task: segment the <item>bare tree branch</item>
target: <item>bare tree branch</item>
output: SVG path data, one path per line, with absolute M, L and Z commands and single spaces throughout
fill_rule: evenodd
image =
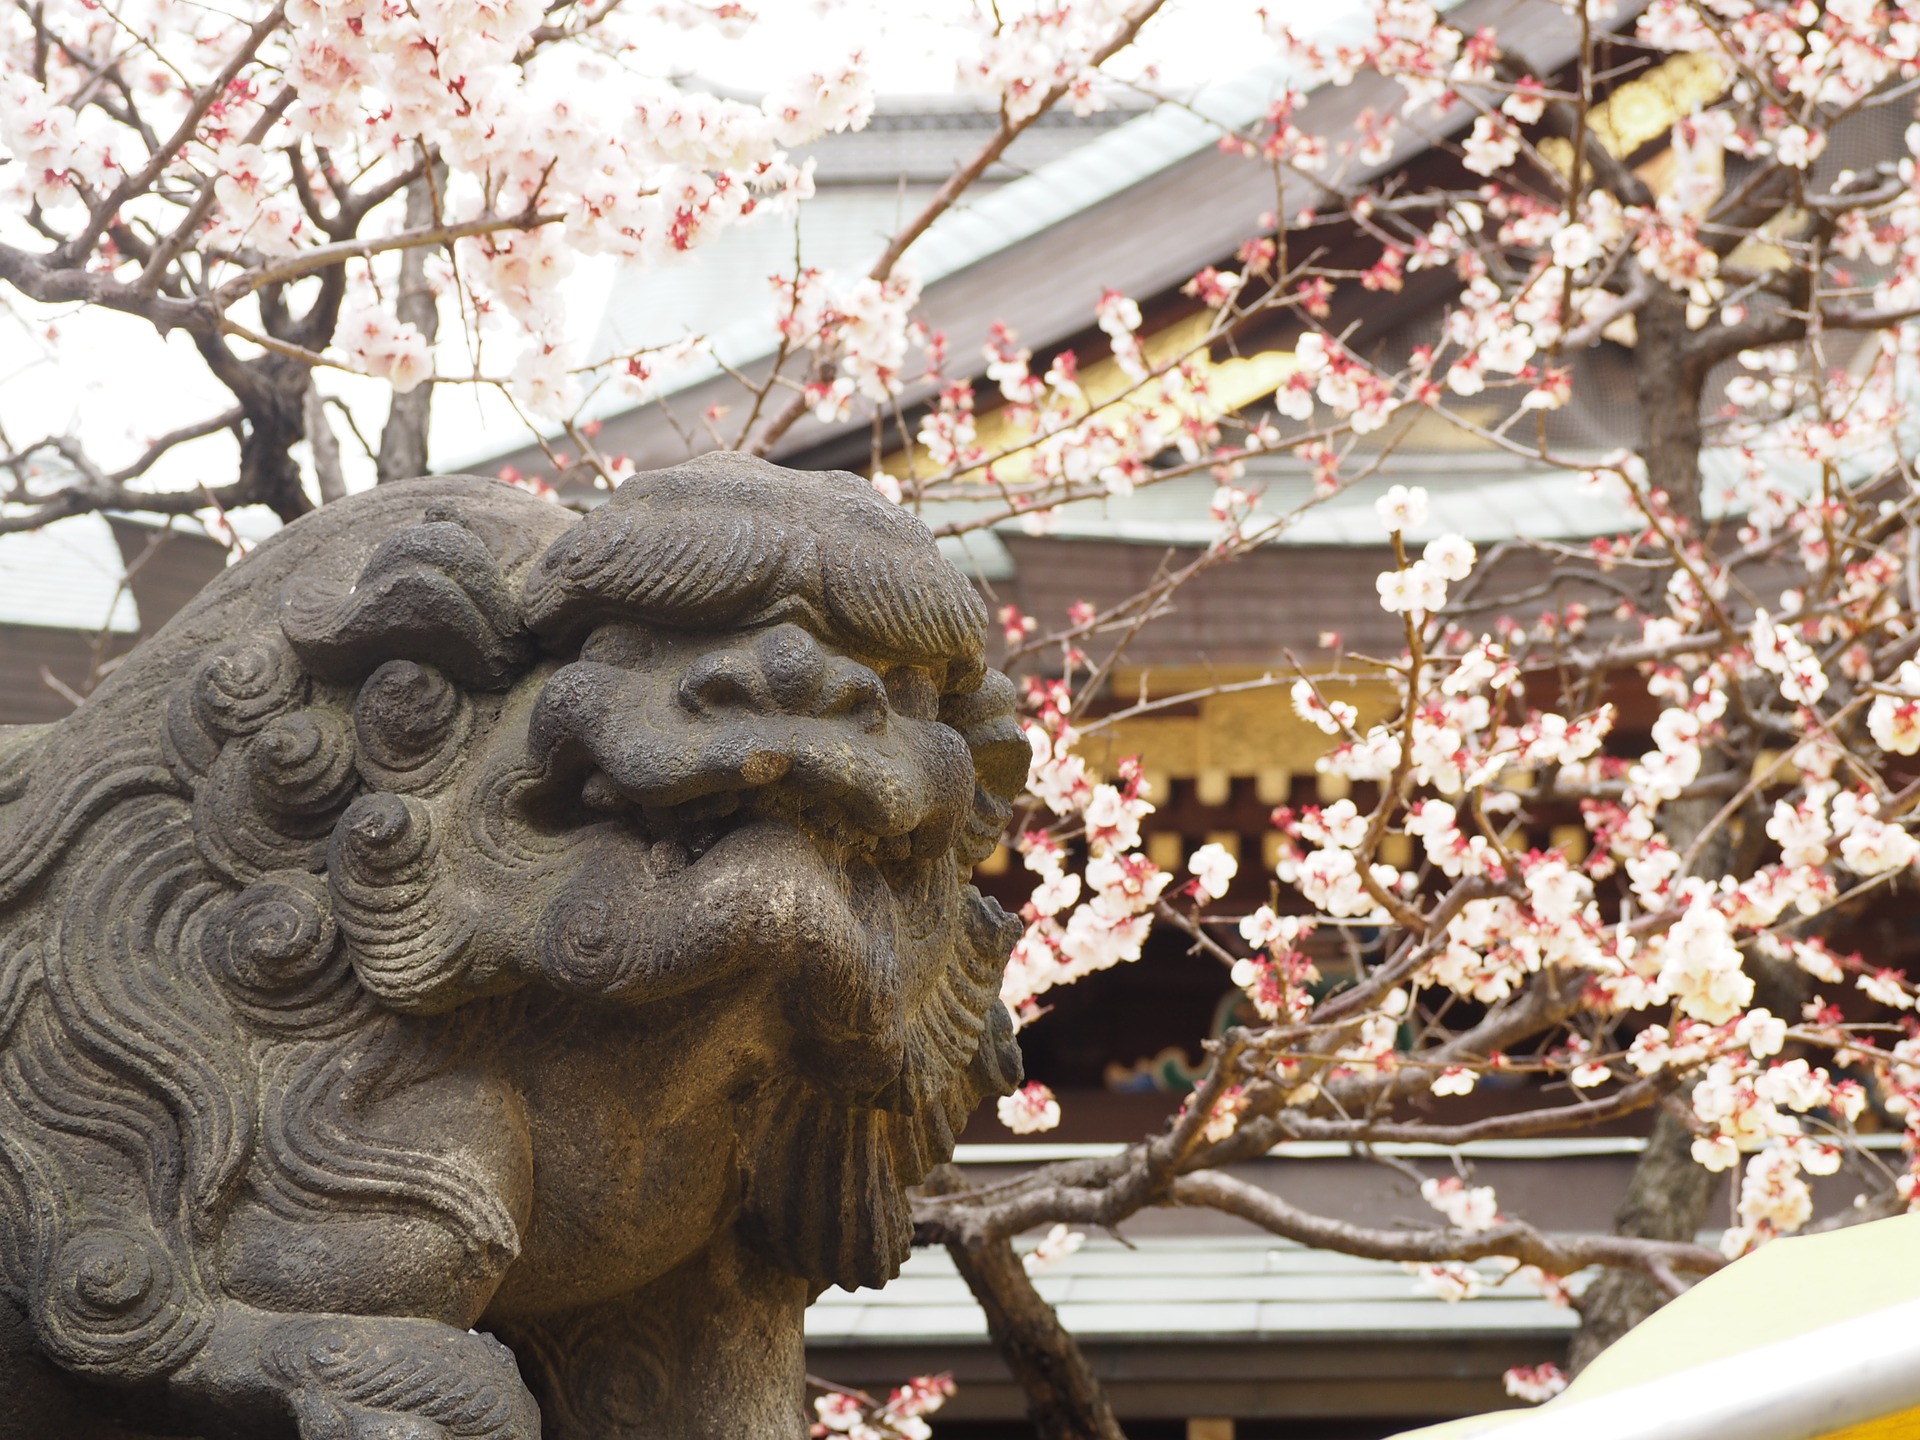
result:
M 1300 1244 L 1373 1259 L 1426 1264 L 1504 1256 L 1554 1275 L 1567 1275 L 1596 1264 L 1651 1272 L 1654 1266 L 1683 1273 L 1708 1274 L 1728 1263 L 1719 1252 L 1700 1245 L 1605 1235 L 1551 1234 L 1517 1221 L 1504 1221 L 1486 1230 L 1469 1232 L 1455 1229 L 1385 1230 L 1312 1214 L 1263 1189 L 1215 1171 L 1180 1177 L 1169 1192 L 1173 1203 L 1214 1209 L 1236 1216 L 1272 1233 Z

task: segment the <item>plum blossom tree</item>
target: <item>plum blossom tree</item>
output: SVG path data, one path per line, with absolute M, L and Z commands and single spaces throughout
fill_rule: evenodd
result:
M 1006 663 L 1025 677 L 1034 768 L 1013 838 L 1033 884 L 1003 998 L 1021 1024 L 1045 1024 L 1049 993 L 1137 959 L 1156 925 L 1218 962 L 1253 1017 L 1211 1041 L 1199 1086 L 1160 1131 L 1114 1156 L 1046 1165 L 983 1192 L 942 1171 L 915 1203 L 919 1239 L 950 1248 L 1048 1437 L 1121 1434 L 1086 1359 L 1037 1294 L 1012 1239 L 1045 1228 L 1049 1256 L 1150 1206 L 1208 1206 L 1293 1240 L 1404 1263 L 1450 1300 L 1511 1283 L 1581 1307 L 1575 1364 L 1695 1277 L 1775 1237 L 1920 1201 L 1920 1038 L 1913 981 L 1846 942 L 1862 912 L 1913 887 L 1920 744 L 1920 559 L 1910 417 L 1920 339 L 1920 126 L 1893 142 L 1920 78 L 1920 12 L 1857 0 L 1659 0 L 1629 12 L 1571 0 L 1553 18 L 1579 36 L 1570 61 L 1536 70 L 1520 47 L 1420 0 L 1363 0 L 1346 39 L 1316 42 L 1270 5 L 1266 31 L 1295 76 L 1261 122 L 1219 140 L 1272 181 L 1272 213 L 1184 287 L 1199 324 L 1153 331 L 1137 298 L 1109 291 L 1087 318 L 1085 344 L 1037 357 L 1004 325 L 976 357 L 918 325 L 912 246 L 1051 107 L 1101 104 L 1097 73 L 1177 0 L 985 6 L 961 78 L 998 105 L 999 129 L 858 276 L 773 276 L 772 365 L 688 440 L 768 452 L 805 419 L 872 418 L 877 487 L 906 506 L 961 499 L 946 534 L 1013 522 L 1043 532 L 1061 507 L 1211 474 L 1213 538 L 1120 603 L 1046 618 L 1002 610 Z M 8 439 L 5 530 L 105 507 L 181 513 L 264 504 L 286 519 L 336 492 L 312 375 L 330 367 L 384 380 L 391 394 L 383 477 L 421 469 L 426 397 L 445 384 L 490 386 L 545 423 L 574 483 L 615 484 L 627 468 L 580 423 L 582 396 L 603 383 L 651 391 L 669 349 L 594 357 L 571 350 L 557 287 L 575 253 L 662 260 L 809 193 L 788 148 L 866 119 L 871 85 L 859 63 L 804 76 L 755 105 L 635 73 L 637 25 L 752 25 L 739 5 L 301 0 L 230 8 L 52 0 L 8 11 L 0 127 L 11 199 L 0 279 L 32 303 L 105 307 L 185 335 L 233 401 L 111 468 L 69 434 Z M 1459 534 L 1425 534 L 1429 496 L 1402 483 L 1380 493 L 1378 603 L 1400 626 L 1397 655 L 1325 655 L 1248 684 L 1325 734 L 1321 767 L 1350 798 L 1273 815 L 1280 858 L 1264 905 L 1228 904 L 1239 862 L 1209 846 L 1173 875 L 1141 843 L 1155 801 L 1138 758 L 1098 772 L 1086 742 L 1169 700 L 1113 701 L 1113 666 L 1195 577 L 1275 539 L 1295 517 L 1264 506 L 1248 459 L 1286 453 L 1312 468 L 1316 504 L 1384 477 L 1416 420 L 1612 494 L 1635 518 L 1586 547 L 1537 536 L 1483 553 Z M 1432 1182 L 1430 1229 L 1376 1229 L 1305 1211 L 1227 1172 L 1283 1140 L 1461 1142 L 1572 1131 L 1641 1114 L 1652 1136 L 1613 1233 L 1553 1234 L 1505 1212 L 1486 1186 Z M 1615 453 L 1599 457 L 1558 440 L 1550 419 L 1577 398 L 1585 357 L 1602 344 L 1631 347 L 1633 392 Z M 1256 331 L 1287 335 L 1292 363 L 1267 402 L 1229 414 L 1210 392 L 1208 357 Z M 943 1389 L 925 1380 L 884 1401 L 825 1388 L 815 1433 L 918 1434 Z M 1440 294 L 1432 338 L 1389 352 L 1348 315 L 1356 295 Z M 237 439 L 233 473 L 196 490 L 160 489 L 144 478 L 171 448 L 219 431 Z M 1652 73 L 1689 76 L 1689 102 L 1636 140 L 1605 109 L 1618 87 Z M 1405 103 L 1318 134 L 1307 100 L 1367 72 L 1397 80 Z M 1856 1143 L 1868 1107 L 1903 1129 L 1904 1162 L 1889 1172 Z M 1032 1084 L 999 1107 L 1020 1133 L 1058 1123 L 1059 1098 Z M 1474 1119 L 1443 1118 L 1488 1075 L 1528 1077 Z M 1846 1173 L 1860 1203 L 1817 1218 L 1810 1178 Z M 1737 1178 L 1732 1226 L 1701 1246 L 1716 1175 Z M 1328 985 L 1326 942 L 1363 931 L 1382 937 Z M 1577 812 L 1581 844 L 1543 844 L 1539 816 Z M 1376 682 L 1367 707 L 1327 680 L 1336 671 Z M 1551 1394 L 1552 1372 L 1510 1376 L 1516 1396 Z
M 1271 170 L 1282 207 L 1229 271 L 1207 268 L 1186 289 L 1216 316 L 1200 345 L 1291 321 L 1295 365 L 1268 412 L 1221 418 L 1194 401 L 1202 367 L 1153 367 L 1121 296 L 1099 318 L 1142 403 L 1105 412 L 1073 389 L 1078 357 L 1052 356 L 1043 380 L 1003 333 L 986 358 L 1016 439 L 997 451 L 975 444 L 973 387 L 950 383 L 921 427 L 933 474 L 907 486 L 909 500 L 971 475 L 999 481 L 1030 516 L 1080 485 L 1117 495 L 1204 467 L 1218 479 L 1216 543 L 1150 592 L 1050 629 L 1016 612 L 1003 616 L 1013 658 L 1061 657 L 1053 676 L 1031 678 L 1032 802 L 1018 847 L 1035 882 L 1004 998 L 1022 1021 L 1044 1023 L 1047 993 L 1138 957 L 1152 925 L 1172 926 L 1225 966 L 1259 1020 L 1214 1042 L 1205 1079 L 1165 1132 L 1112 1159 L 1042 1166 L 1018 1183 L 924 1197 L 922 1235 L 947 1241 L 976 1289 L 1017 1287 L 1004 1238 L 1038 1224 L 1112 1225 L 1146 1205 L 1211 1205 L 1303 1242 L 1405 1261 L 1452 1300 L 1488 1283 L 1467 1261 L 1499 1255 L 1509 1278 L 1582 1308 L 1576 1366 L 1696 1274 L 1781 1234 L 1910 1206 L 1918 1189 L 1911 1129 L 1904 1174 L 1862 1163 L 1852 1137 L 1871 1100 L 1894 1124 L 1912 1123 L 1912 981 L 1837 942 L 1866 907 L 1913 881 L 1915 699 L 1912 472 L 1916 128 L 1894 142 L 1920 63 L 1910 16 L 1872 7 L 1657 4 L 1607 30 L 1593 6 L 1567 8 L 1582 40 L 1571 65 L 1538 75 L 1492 31 L 1463 32 L 1424 4 L 1367 5 L 1372 34 L 1358 44 L 1317 48 L 1274 26 L 1310 84 L 1341 86 L 1365 69 L 1397 76 L 1410 106 L 1342 138 L 1297 129 L 1305 95 L 1282 96 L 1262 127 L 1221 141 Z M 1142 854 L 1141 823 L 1154 806 L 1138 762 L 1096 775 L 1083 742 L 1155 703 L 1113 709 L 1101 692 L 1117 655 L 1194 574 L 1285 528 L 1243 485 L 1248 456 L 1282 447 L 1314 466 L 1323 498 L 1392 470 L 1394 425 L 1415 415 L 1618 495 L 1636 520 L 1580 553 L 1545 538 L 1483 557 L 1458 534 L 1412 546 L 1427 517 L 1424 491 L 1393 484 L 1375 506 L 1394 561 L 1377 577 L 1378 604 L 1404 624 L 1401 654 L 1339 662 L 1386 681 L 1393 698 L 1367 718 L 1308 668 L 1269 678 L 1328 739 L 1320 770 L 1350 783 L 1355 798 L 1272 817 L 1282 843 L 1273 904 L 1223 911 L 1231 860 L 1202 850 L 1177 877 Z M 1428 1234 L 1375 1231 L 1307 1213 L 1220 1172 L 1284 1139 L 1441 1141 L 1562 1132 L 1641 1110 L 1656 1119 L 1614 1235 L 1548 1237 L 1501 1213 L 1485 1187 L 1427 1193 L 1446 1225 Z M 1004 1354 L 1024 1371 L 1046 1434 L 1114 1434 L 1090 1374 L 1049 1337 L 1045 1307 L 1001 1301 Z M 1546 419 L 1573 399 L 1583 352 L 1604 340 L 1633 348 L 1636 409 L 1601 462 L 1554 439 Z M 1649 163 L 1608 129 L 1607 79 L 1662 68 L 1709 77 Z M 1336 323 L 1342 294 L 1401 291 L 1421 271 L 1448 275 L 1452 295 L 1431 343 L 1385 355 L 1360 322 Z M 1450 1125 L 1429 1118 L 1425 1098 L 1466 1095 L 1490 1072 L 1551 1081 L 1503 1113 Z M 1310 938 L 1356 927 L 1385 931 L 1384 948 L 1342 987 L 1324 988 Z M 1360 181 L 1406 125 L 1423 125 L 1458 164 Z M 1695 1245 L 1718 1173 L 1738 1174 L 1733 1221 L 1714 1252 Z M 1540 845 L 1536 817 L 1573 805 L 1584 823 L 1577 853 Z M 1816 1223 L 1809 1176 L 1857 1177 L 1855 1204 Z M 1031 1085 L 1001 1115 L 1018 1132 L 1050 1126 L 1058 1101 Z M 1504 563 L 1528 548 L 1548 559 L 1546 583 L 1518 589 Z M 1310 246 L 1332 233 L 1374 258 L 1332 268 Z M 1513 1394 L 1540 1399 L 1553 1377 L 1515 1372 Z M 1563 1277 L 1595 1263 L 1608 1271 L 1576 1297 Z M 1834 136 L 1865 163 L 1820 164 Z M 1384 856 L 1390 835 L 1417 842 L 1398 864 Z
M 571 350 L 559 284 L 580 255 L 654 261 L 694 249 L 757 211 L 788 209 L 811 190 L 808 168 L 788 160 L 785 148 L 864 121 L 872 106 L 868 76 L 855 52 L 828 72 L 801 73 L 756 105 L 671 83 L 635 66 L 676 25 L 737 27 L 747 16 L 738 5 L 545 4 L 514 0 L 427 4 L 320 0 L 216 8 L 157 0 L 150 4 L 15 6 L 1 22 L 0 138 L 12 157 L 0 176 L 8 201 L 0 280 L 26 301 L 116 311 L 185 337 L 233 403 L 160 436 L 123 466 L 102 464 L 72 435 L 8 437 L 9 530 L 105 506 L 172 513 L 263 504 L 288 520 L 342 485 L 337 472 L 305 477 L 292 452 L 326 421 L 312 397 L 314 371 L 343 371 L 385 381 L 391 397 L 380 471 L 388 477 L 422 470 L 425 400 L 434 382 L 489 386 L 535 417 L 567 416 L 591 378 L 645 373 L 644 354 L 614 355 L 589 372 Z M 172 490 L 137 483 L 175 447 L 226 431 L 237 441 L 237 465 L 220 484 Z M 441 309 L 458 319 L 460 344 L 434 348 Z

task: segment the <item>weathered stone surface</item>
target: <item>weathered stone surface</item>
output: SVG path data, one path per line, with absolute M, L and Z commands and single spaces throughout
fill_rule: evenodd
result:
M 982 666 L 983 607 L 917 523 L 851 475 L 801 474 L 726 454 L 632 480 L 586 520 L 489 481 L 455 476 L 384 487 L 298 521 L 216 582 L 66 722 L 0 733 L 0 1436 L 71 1440 L 181 1435 L 258 1440 L 584 1440 L 802 1435 L 801 1310 L 823 1287 L 884 1282 L 906 1255 L 911 1233 L 902 1191 L 944 1157 L 969 1110 L 1018 1081 L 1018 1058 L 997 986 L 1016 925 L 966 878 L 997 838 L 1028 763 L 1007 680 Z

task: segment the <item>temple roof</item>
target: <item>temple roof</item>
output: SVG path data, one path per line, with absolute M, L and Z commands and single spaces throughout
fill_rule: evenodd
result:
M 943 215 L 909 253 L 923 286 L 917 313 L 929 330 L 945 334 L 952 355 L 977 355 L 995 321 L 1005 321 L 1037 354 L 1085 331 L 1102 290 L 1113 288 L 1144 299 L 1173 292 L 1201 267 L 1226 260 L 1275 204 L 1269 171 L 1218 150 L 1219 127 L 1255 124 L 1300 77 L 1286 61 L 1268 62 L 1117 124 Z M 709 366 L 670 381 L 671 417 L 655 404 L 633 409 L 610 392 L 597 413 L 602 451 L 629 456 L 640 470 L 672 464 L 689 452 L 681 428 L 708 408 L 740 401 L 738 380 Z M 1443 8 L 1467 32 L 1490 25 L 1541 74 L 1563 66 L 1578 47 L 1578 32 L 1552 0 L 1466 0 Z M 1367 73 L 1350 85 L 1313 91 L 1294 120 L 1304 129 L 1345 135 L 1366 107 L 1406 109 L 1398 83 Z M 753 319 L 703 310 L 716 353 L 750 381 L 764 377 L 770 365 L 771 299 Z M 1447 118 L 1413 110 L 1378 164 L 1356 165 L 1344 178 L 1354 184 L 1399 167 L 1472 118 L 1464 110 Z M 808 417 L 786 434 L 771 457 L 812 464 L 816 452 L 865 433 L 866 419 L 827 424 Z M 792 267 L 792 233 L 768 225 L 756 243 L 785 260 L 729 273 L 729 287 L 767 297 L 766 275 Z M 448 459 L 487 474 L 507 465 L 537 473 L 547 466 L 537 446 Z M 825 259 L 826 238 L 841 221 L 824 221 L 821 251 L 805 260 L 865 267 L 882 247 L 886 228 L 848 216 L 845 224 L 869 226 L 864 247 L 853 247 L 842 262 Z M 1324 42 L 1359 40 L 1363 16 L 1337 7 L 1309 36 Z M 672 307 L 655 312 L 664 327 L 648 338 L 666 344 L 687 332 Z M 1593 22 L 1606 27 L 1636 9 L 1635 0 L 1613 0 Z M 701 261 L 671 271 L 691 293 L 710 293 L 697 274 Z M 630 310 L 616 283 L 609 316 Z M 901 402 L 910 407 L 926 397 L 910 385 Z
M 0 535 L 0 624 L 132 634 L 140 629 L 137 601 L 123 586 L 124 561 L 108 521 L 98 514 L 71 517 L 39 530 Z

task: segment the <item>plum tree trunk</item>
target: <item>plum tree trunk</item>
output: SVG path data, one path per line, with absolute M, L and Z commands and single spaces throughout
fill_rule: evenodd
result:
M 1657 281 L 1637 317 L 1635 377 L 1645 431 L 1643 454 L 1651 486 L 1664 491 L 1697 538 L 1704 533 L 1701 481 L 1700 366 L 1690 357 L 1685 298 Z M 1679 1117 L 1662 1107 L 1616 1215 L 1613 1232 L 1628 1237 L 1691 1242 L 1705 1221 L 1715 1188 L 1713 1176 L 1691 1158 L 1692 1133 Z M 1569 1373 L 1578 1374 L 1595 1356 L 1666 1302 L 1667 1293 L 1638 1271 L 1605 1270 L 1586 1293 L 1580 1306 L 1581 1324 L 1569 1347 Z M 1719 800 L 1695 797 L 1670 803 L 1665 828 L 1675 849 L 1684 853 L 1718 813 Z M 1704 847 L 1694 869 L 1712 875 L 1728 847 L 1724 833 Z M 1717 763 L 1709 751 L 1702 775 Z
M 986 1316 L 993 1343 L 1027 1398 L 1028 1413 L 1040 1440 L 1126 1440 L 1103 1390 L 1081 1350 L 1049 1304 L 1041 1298 L 1008 1239 L 952 1242 L 946 1247 Z
M 1683 1122 L 1662 1108 L 1614 1221 L 1614 1232 L 1622 1236 L 1690 1242 L 1705 1219 L 1715 1187 L 1715 1177 L 1690 1157 L 1692 1134 Z M 1605 1269 L 1581 1300 L 1581 1326 L 1574 1336 L 1569 1349 L 1569 1373 L 1578 1373 L 1600 1352 L 1665 1303 L 1669 1297 L 1642 1272 L 1620 1269 Z
M 382 432 L 376 466 L 379 483 L 429 474 L 428 442 L 433 382 L 428 379 L 406 394 L 393 393 L 388 419 Z M 398 294 L 395 306 L 396 315 L 419 330 L 431 348 L 438 334 L 438 303 L 426 276 L 427 248 L 415 247 L 402 252 Z M 407 186 L 405 222 L 408 229 L 422 229 L 436 222 L 434 195 L 446 172 L 440 165 Z

